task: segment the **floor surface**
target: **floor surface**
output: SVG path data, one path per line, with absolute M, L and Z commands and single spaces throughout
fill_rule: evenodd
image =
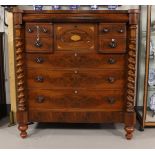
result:
M 120 148 L 124 149 L 129 148 L 155 148 L 155 128 L 146 128 L 144 132 L 140 132 L 137 128 L 134 133 L 134 136 L 132 140 L 126 140 L 124 136 L 125 133 L 123 128 L 124 128 L 123 124 L 66 124 L 41 123 L 38 124 L 36 123 L 29 125 L 28 133 L 30 135 L 26 139 L 22 139 L 19 137 L 19 133 L 16 126 L 8 127 L 8 119 L 4 119 L 0 121 L 0 148 L 4 148 L 13 149 L 17 148 L 24 149 L 22 148 L 28 149 L 32 148 L 37 149 L 43 149 L 47 148 L 48 149 L 52 148 L 56 149 L 107 149 Z

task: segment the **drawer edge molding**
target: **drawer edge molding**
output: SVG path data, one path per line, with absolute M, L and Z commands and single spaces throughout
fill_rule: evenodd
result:
M 111 111 L 107 112 L 99 111 L 86 111 L 82 112 L 78 111 L 71 112 L 55 111 L 42 111 L 30 110 L 29 119 L 29 121 L 47 122 L 59 122 L 64 123 L 62 122 L 73 123 L 110 123 L 119 122 L 123 123 L 124 121 L 123 117 L 124 113 L 122 112 L 115 112 Z M 109 119 L 110 118 L 112 119 Z

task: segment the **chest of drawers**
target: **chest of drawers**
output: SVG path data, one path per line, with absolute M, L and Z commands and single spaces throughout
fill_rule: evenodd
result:
M 138 14 L 138 10 L 120 11 L 53 11 L 28 11 L 14 10 L 14 24 L 16 65 L 17 109 L 17 119 L 21 137 L 25 138 L 27 135 L 28 122 L 50 122 L 83 123 L 125 123 L 126 138 L 131 140 L 134 129 L 135 119 L 134 104 L 135 100 L 136 72 L 136 34 Z

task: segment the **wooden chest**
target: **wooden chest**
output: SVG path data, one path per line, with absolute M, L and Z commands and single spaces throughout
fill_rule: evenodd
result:
M 23 138 L 27 136 L 26 131 L 28 127 L 28 122 L 51 122 L 84 123 L 115 123 L 119 122 L 125 124 L 126 138 L 131 140 L 134 129 L 135 119 L 134 105 L 135 97 L 136 53 L 136 34 L 138 15 L 138 10 L 120 11 L 67 11 L 28 11 L 14 10 L 14 24 L 16 65 L 17 109 L 17 118 L 19 125 L 20 134 Z

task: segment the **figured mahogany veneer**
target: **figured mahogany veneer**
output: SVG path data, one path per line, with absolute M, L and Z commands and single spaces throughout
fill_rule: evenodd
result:
M 101 54 L 97 52 L 92 52 L 80 51 L 82 52 L 76 51 L 55 51 L 54 54 L 46 55 L 48 54 L 27 54 L 26 57 L 26 63 L 27 61 L 26 67 L 31 68 L 31 67 L 36 68 L 65 68 L 63 69 L 70 68 L 85 68 L 110 69 L 121 69 L 125 67 L 126 61 L 125 63 L 126 57 L 126 55 L 118 54 Z
M 34 73 L 34 69 L 28 69 L 27 72 L 27 82 L 28 88 L 39 88 L 44 89 L 44 88 L 48 89 L 53 88 L 81 88 L 79 87 L 85 88 L 104 89 L 114 89 L 112 88 L 119 89 L 123 89 L 125 85 L 125 80 L 124 82 L 125 75 L 125 71 L 123 70 L 99 70 L 83 69 L 61 70 L 53 70 L 45 69 L 47 70 L 41 69 L 37 70 L 36 69 Z
M 85 110 L 92 109 L 108 111 L 110 110 L 113 111 L 119 111 L 123 110 L 124 104 L 124 98 L 123 94 L 124 93 L 119 90 L 112 90 L 106 91 L 102 90 L 74 89 L 64 89 L 50 90 L 46 90 L 40 89 L 42 90 L 34 89 L 30 89 L 28 95 L 29 105 L 29 109 L 37 110 L 48 109 L 48 110 L 53 109 L 72 109 L 76 110 L 77 109 L 81 109 Z
M 24 139 L 27 135 L 28 122 L 55 122 L 78 123 L 100 123 L 117 122 L 125 124 L 126 138 L 131 140 L 134 129 L 135 119 L 134 103 L 135 99 L 136 73 L 136 33 L 138 17 L 138 10 L 120 11 L 101 11 L 97 10 L 91 11 L 85 10 L 75 11 L 64 10 L 58 11 L 28 11 L 14 10 L 14 30 L 15 36 L 16 74 L 17 100 L 17 120 L 19 124 L 18 128 L 21 132 L 20 136 Z
M 111 37 L 109 36 L 118 37 L 124 37 L 125 39 L 126 35 L 126 24 L 124 23 L 103 23 L 99 24 L 99 34 L 105 37 Z
M 55 50 L 84 50 L 82 49 L 91 50 L 95 50 L 97 43 L 96 45 L 97 25 L 95 24 L 81 24 L 77 23 L 71 24 L 66 23 L 68 24 L 55 24 L 54 29 L 54 34 L 55 32 L 54 38 L 55 46 Z

